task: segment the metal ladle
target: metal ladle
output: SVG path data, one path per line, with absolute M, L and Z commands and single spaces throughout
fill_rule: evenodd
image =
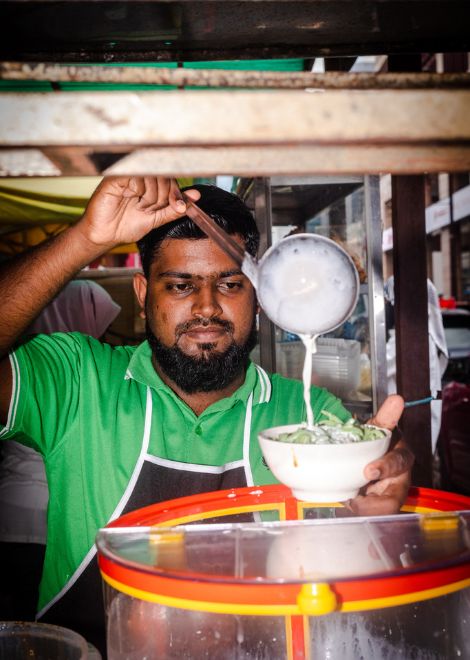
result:
M 187 209 L 186 214 L 196 225 L 237 263 L 256 289 L 258 301 L 268 317 L 278 326 L 290 332 L 301 335 L 317 335 L 329 332 L 342 324 L 353 313 L 359 294 L 359 276 L 353 261 L 344 249 L 332 240 L 315 234 L 296 234 L 281 240 L 277 245 L 270 247 L 258 261 L 248 253 L 207 214 L 198 207 L 188 196 L 183 193 Z

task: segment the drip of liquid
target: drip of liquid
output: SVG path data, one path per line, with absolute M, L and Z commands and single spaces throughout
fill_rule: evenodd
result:
M 307 417 L 307 428 L 310 429 L 314 427 L 314 417 L 311 402 L 310 392 L 312 373 L 312 358 L 317 349 L 316 341 L 318 336 L 318 334 L 313 335 L 301 334 L 300 337 L 305 347 L 305 357 L 303 371 L 303 391 Z

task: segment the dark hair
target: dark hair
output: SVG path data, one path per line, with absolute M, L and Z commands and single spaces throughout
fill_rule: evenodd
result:
M 255 257 L 259 246 L 259 233 L 254 219 L 248 208 L 238 196 L 212 185 L 202 184 L 196 184 L 181 190 L 196 189 L 201 193 L 200 199 L 196 202 L 198 206 L 213 218 L 218 225 L 231 235 L 238 234 L 244 239 L 246 251 Z M 183 217 L 171 222 L 151 231 L 137 242 L 141 258 L 144 274 L 148 278 L 151 265 L 157 254 L 162 241 L 166 239 L 200 239 L 207 238 L 206 234 L 198 228 L 188 216 Z

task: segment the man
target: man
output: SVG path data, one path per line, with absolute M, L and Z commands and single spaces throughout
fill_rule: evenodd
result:
M 5 425 L 3 437 L 19 429 L 45 457 L 50 491 L 47 550 L 39 603 L 39 619 L 70 626 L 98 644 L 103 610 L 98 591 L 91 597 L 92 584 L 97 585 L 94 542 L 97 529 L 124 512 L 154 502 L 204 491 L 247 485 L 273 483 L 275 479 L 263 463 L 256 434 L 266 427 L 298 422 L 305 418 L 301 383 L 269 375 L 248 361 L 255 342 L 256 296 L 251 284 L 232 260 L 185 217 L 186 204 L 174 179 L 145 177 L 106 179 L 95 191 L 80 222 L 10 267 L 0 281 L 6 302 L 0 322 L 0 349 L 5 354 L 38 312 L 78 270 L 118 244 L 139 241 L 145 275 L 136 275 L 135 288 L 146 321 L 148 341 L 138 347 L 111 347 L 77 333 L 40 336 L 16 349 L 1 365 L 1 420 Z M 368 466 L 368 478 L 374 481 L 366 494 L 348 505 L 359 514 L 396 512 L 407 494 L 412 457 L 400 444 L 387 457 Z M 237 197 L 215 188 L 202 186 L 185 192 L 253 255 L 258 247 L 258 231 L 250 213 Z M 344 419 L 350 417 L 339 401 L 324 390 L 312 387 L 312 403 L 317 420 L 326 409 Z M 394 429 L 404 407 L 400 396 L 390 398 L 377 415 L 374 422 Z

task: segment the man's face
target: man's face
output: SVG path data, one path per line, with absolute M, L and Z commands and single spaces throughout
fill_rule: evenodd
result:
M 255 336 L 254 325 L 256 309 L 255 293 L 252 285 L 236 264 L 211 239 L 167 239 L 161 245 L 152 265 L 148 282 L 141 275 L 136 282 L 136 290 L 140 303 L 145 309 L 148 337 L 158 364 L 185 391 L 220 389 L 214 385 L 226 386 L 245 366 L 248 353 L 253 347 Z M 242 238 L 235 236 L 235 240 L 244 247 Z

